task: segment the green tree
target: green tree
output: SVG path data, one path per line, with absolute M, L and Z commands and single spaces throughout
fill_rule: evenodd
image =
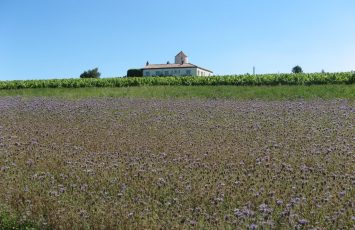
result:
M 292 73 L 298 74 L 299 73 L 303 73 L 303 72 L 302 68 L 298 65 L 294 67 L 293 66 Z
M 98 68 L 96 68 L 91 70 L 85 71 L 80 75 L 80 78 L 100 78 L 101 73 L 99 71 L 98 73 Z

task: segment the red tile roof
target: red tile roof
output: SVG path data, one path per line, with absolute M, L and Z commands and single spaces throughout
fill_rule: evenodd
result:
M 150 64 L 141 69 L 143 70 L 156 69 L 163 69 L 180 68 L 198 68 L 207 71 L 211 73 L 214 73 L 208 69 L 202 68 L 193 64 L 187 63 L 185 64 Z

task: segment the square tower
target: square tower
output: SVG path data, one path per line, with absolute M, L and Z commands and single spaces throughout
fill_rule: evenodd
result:
M 184 64 L 188 64 L 189 63 L 187 55 L 183 54 L 185 53 L 181 51 L 181 52 L 176 55 L 175 58 L 175 64 L 180 64 L 180 65 Z

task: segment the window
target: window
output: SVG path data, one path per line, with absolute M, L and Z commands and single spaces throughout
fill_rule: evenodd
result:
M 164 74 L 165 76 L 169 76 L 169 71 L 165 71 Z
M 191 70 L 186 70 L 186 75 L 189 76 L 191 75 Z
M 150 72 L 148 71 L 146 71 L 145 74 L 145 76 L 150 76 Z

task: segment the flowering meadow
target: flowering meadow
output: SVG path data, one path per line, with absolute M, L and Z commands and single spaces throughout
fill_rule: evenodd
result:
M 0 97 L 0 228 L 18 228 L 22 226 L 45 229 L 187 229 L 191 228 L 262 229 L 355 229 L 355 158 L 354 154 L 355 144 L 355 107 L 353 102 L 342 100 L 281 101 L 188 99 L 173 100 L 113 98 L 71 100 L 39 97 L 30 98 L 16 97 Z

